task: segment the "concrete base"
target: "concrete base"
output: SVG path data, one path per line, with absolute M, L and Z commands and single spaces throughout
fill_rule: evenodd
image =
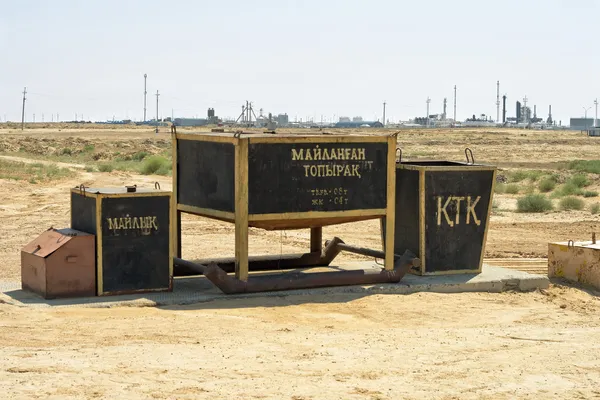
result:
M 364 294 L 407 294 L 419 292 L 453 293 L 468 292 L 500 292 L 512 290 L 525 291 L 548 288 L 549 280 L 547 276 L 532 274 L 484 264 L 482 274 L 426 276 L 406 275 L 399 284 L 389 284 L 362 286 L 345 286 L 300 290 L 234 295 L 225 295 L 203 277 L 195 277 L 175 278 L 174 292 L 168 292 L 70 299 L 46 300 L 32 293 L 21 290 L 21 282 L 0 282 L 0 302 L 27 307 L 84 307 L 147 306 L 179 305 L 206 302 L 216 300 L 255 297 L 287 296 L 291 295 L 302 296 L 307 296 L 322 295 L 331 295 L 347 293 Z M 343 269 L 351 269 L 382 268 L 373 262 L 359 262 L 346 264 Z M 339 269 L 339 267 L 313 268 L 309 271 Z

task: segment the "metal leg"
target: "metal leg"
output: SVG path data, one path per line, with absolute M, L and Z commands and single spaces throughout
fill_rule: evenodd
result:
M 310 252 L 321 252 L 322 250 L 322 227 L 316 227 L 310 229 Z

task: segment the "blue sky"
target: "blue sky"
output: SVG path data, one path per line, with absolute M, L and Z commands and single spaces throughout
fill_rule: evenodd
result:
M 381 118 L 383 100 L 387 100 L 387 117 L 396 120 L 425 115 L 427 97 L 431 97 L 431 113 L 441 112 L 443 97 L 447 97 L 451 116 L 453 85 L 458 85 L 457 117 L 461 120 L 473 114 L 496 115 L 496 80 L 501 81 L 501 93 L 508 95 L 508 116 L 514 115 L 514 103 L 526 95 L 544 119 L 551 103 L 555 118 L 567 123 L 570 116 L 583 116 L 585 107 L 591 107 L 587 117 L 594 116 L 594 99 L 600 96 L 600 59 L 595 46 L 600 31 L 595 27 L 600 11 L 600 0 L 521 0 L 487 1 L 483 0 L 373 1 L 304 0 L 206 1 L 103 0 L 73 1 L 0 0 L 0 119 L 20 120 L 22 89 L 28 86 L 27 119 L 46 120 L 59 113 L 62 120 L 83 114 L 86 120 L 143 118 L 143 74 L 148 73 L 148 116 L 156 116 L 154 92 L 160 91 L 160 116 L 205 115 L 207 107 L 214 107 L 218 116 L 238 116 L 246 99 L 268 112 L 289 114 L 291 119 L 362 115 L 366 119 Z

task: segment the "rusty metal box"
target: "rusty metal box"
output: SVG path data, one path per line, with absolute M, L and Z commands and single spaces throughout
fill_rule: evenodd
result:
M 571 281 L 594 287 L 600 290 L 600 244 L 594 243 L 590 241 L 576 242 L 571 241 L 563 242 L 549 243 L 548 256 L 548 277 L 559 277 Z
M 96 235 L 97 295 L 135 293 L 172 290 L 172 265 L 171 192 L 157 189 L 126 187 L 114 188 L 75 188 L 71 190 L 71 227 Z
M 51 228 L 23 248 L 21 252 L 21 274 L 22 288 L 38 294 L 47 299 L 66 297 L 77 297 L 94 296 L 96 287 L 95 268 L 95 239 L 94 235 L 71 229 L 55 229 Z

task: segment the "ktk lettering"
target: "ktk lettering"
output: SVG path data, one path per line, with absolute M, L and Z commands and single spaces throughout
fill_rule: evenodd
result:
M 442 196 L 437 196 L 437 224 L 438 226 L 442 225 L 442 215 L 448 226 L 453 227 L 461 223 L 461 203 L 466 209 L 465 216 L 465 221 L 468 226 L 471 222 L 471 217 L 475 224 L 479 226 L 481 222 L 477 215 L 475 208 L 482 197 L 478 196 L 473 200 L 471 196 L 452 196 L 445 198 Z M 455 203 L 455 207 L 450 207 L 451 210 L 456 209 L 455 215 L 451 216 L 448 212 L 450 208 L 448 207 Z

